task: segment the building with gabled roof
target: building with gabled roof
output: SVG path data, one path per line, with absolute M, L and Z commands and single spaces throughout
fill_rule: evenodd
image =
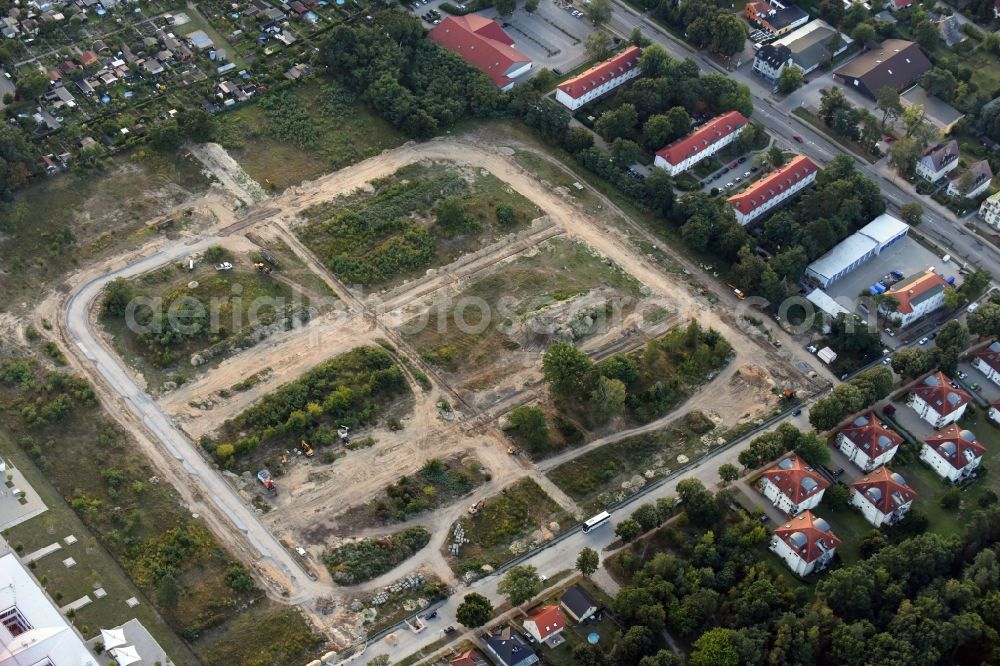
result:
M 955 169 L 959 163 L 959 147 L 956 140 L 951 140 L 928 148 L 918 160 L 915 166 L 915 174 L 930 182 L 936 182 Z
M 489 662 L 485 658 L 477 649 L 468 649 L 454 656 L 449 663 L 449 666 L 489 666 Z
M 879 46 L 857 56 L 835 72 L 834 78 L 845 85 L 852 87 L 873 100 L 877 99 L 879 90 L 887 86 L 901 92 L 915 83 L 928 71 L 932 68 L 932 64 L 916 43 L 899 39 L 887 39 Z
M 829 483 L 823 476 L 810 467 L 792 452 L 780 459 L 777 464 L 764 472 L 758 484 L 760 490 L 779 510 L 793 516 L 805 510 L 811 510 L 819 504 Z
M 996 423 L 1000 424 L 1000 399 L 992 403 L 989 408 L 988 413 L 989 418 Z
M 908 404 L 922 418 L 936 428 L 940 428 L 956 422 L 964 415 L 967 404 L 971 401 L 971 397 L 943 373 L 938 371 L 927 376 L 922 383 L 914 388 L 909 397 Z
M 702 160 L 715 154 L 736 140 L 749 121 L 738 111 L 731 111 L 710 120 L 701 127 L 656 152 L 654 166 L 667 170 L 672 176 L 685 171 Z
M 986 348 L 974 354 L 971 363 L 978 371 L 982 373 L 991 381 L 996 384 L 1000 385 L 1000 342 L 994 341 Z
M 855 464 L 866 472 L 870 471 L 889 462 L 896 454 L 899 446 L 903 441 L 902 436 L 887 427 L 876 415 L 873 410 L 860 415 L 848 426 L 841 429 L 838 433 L 835 440 L 837 448 Z
M 908 513 L 917 494 L 906 482 L 902 476 L 882 466 L 854 482 L 851 487 L 850 503 L 861 511 L 867 521 L 877 528 L 883 525 L 892 525 L 902 519 Z
M 582 622 L 590 617 L 597 612 L 599 605 L 583 588 L 578 585 L 573 585 L 568 588 L 560 598 L 560 604 L 569 616 L 577 623 Z
M 996 192 L 985 199 L 980 206 L 979 211 L 979 217 L 986 223 L 996 229 L 1000 229 L 1000 192 Z
M 498 666 L 531 666 L 540 662 L 539 658 L 521 636 L 511 630 L 509 626 L 494 630 L 483 638 L 487 651 L 492 654 Z
M 816 19 L 773 42 L 774 46 L 784 46 L 790 51 L 788 64 L 800 68 L 804 74 L 809 74 L 825 63 L 829 63 L 853 44 L 853 40 L 821 19 Z
M 748 187 L 744 191 L 729 197 L 728 200 L 734 211 L 737 221 L 744 226 L 776 207 L 813 183 L 819 170 L 818 166 L 807 157 L 798 155 L 783 166 L 773 171 Z
M 990 186 L 992 182 L 993 176 L 992 170 L 987 160 L 981 160 L 971 164 L 963 174 L 950 180 L 945 193 L 949 196 L 956 197 L 975 198 L 987 190 Z M 971 183 L 967 191 L 963 191 L 962 187 L 962 183 L 966 173 L 971 174 Z
M 785 561 L 786 565 L 794 572 L 803 577 L 826 567 L 832 561 L 836 548 L 842 543 L 824 519 L 813 515 L 811 511 L 804 511 L 775 529 L 769 548 Z
M 566 620 L 560 607 L 556 605 L 545 605 L 535 610 L 526 617 L 523 623 L 525 629 L 536 641 L 543 642 L 563 631 L 566 625 Z
M 787 46 L 770 44 L 765 44 L 758 49 L 753 61 L 752 70 L 773 84 L 780 79 L 781 73 L 791 57 L 791 52 Z
M 503 91 L 509 90 L 514 84 L 514 79 L 528 72 L 533 65 L 529 58 L 513 47 L 514 42 L 504 31 L 496 21 L 474 14 L 468 14 L 464 16 L 448 16 L 428 34 L 428 38 L 458 55 L 488 76 Z
M 921 449 L 920 458 L 934 469 L 939 476 L 954 483 L 973 476 L 987 450 L 978 442 L 974 434 L 967 430 L 962 429 L 953 422 L 939 432 L 925 440 Z
M 798 6 L 793 4 L 778 6 L 760 1 L 751 1 L 745 5 L 744 12 L 748 21 L 758 24 L 773 35 L 778 36 L 786 34 L 805 24 L 809 21 L 809 14 Z
M 884 292 L 883 296 L 894 298 L 897 304 L 893 309 L 883 302 L 879 304 L 878 309 L 885 317 L 893 319 L 902 327 L 906 327 L 926 315 L 936 310 L 944 305 L 945 289 L 950 286 L 944 279 L 929 268 L 922 273 L 917 274 L 897 283 L 890 289 Z
M 577 76 L 567 80 L 557 86 L 555 99 L 571 110 L 575 110 L 636 77 L 641 73 L 639 63 L 642 53 L 640 48 L 632 45 L 621 52 L 602 62 L 595 65 Z

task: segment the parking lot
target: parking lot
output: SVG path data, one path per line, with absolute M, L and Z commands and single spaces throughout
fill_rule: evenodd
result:
M 768 172 L 759 166 L 764 155 L 748 153 L 736 158 L 723 159 L 719 157 L 724 165 L 702 180 L 701 192 L 710 193 L 713 188 L 718 188 L 721 194 L 728 196 L 736 193 L 749 184 Z
M 514 43 L 514 47 L 533 61 L 533 68 L 522 78 L 527 79 L 542 67 L 565 72 L 577 68 L 588 60 L 584 45 L 585 40 L 595 29 L 584 17 L 576 17 L 568 11 L 574 9 L 563 3 L 558 3 L 553 0 L 541 0 L 536 13 L 529 13 L 519 7 L 511 16 L 499 17 L 494 7 L 476 13 L 481 16 L 497 19 Z M 428 30 L 434 25 L 424 17 L 431 8 L 440 12 L 439 5 L 445 0 L 416 0 L 416 6 L 410 5 L 410 12 L 421 18 Z M 442 19 L 449 15 L 441 10 Z
M 963 379 L 960 379 L 965 388 L 974 392 L 983 399 L 990 403 L 1000 400 L 1000 387 L 978 370 L 973 367 L 971 363 L 967 362 L 963 362 L 959 364 L 959 370 L 967 376 Z M 972 389 L 973 385 L 978 388 Z

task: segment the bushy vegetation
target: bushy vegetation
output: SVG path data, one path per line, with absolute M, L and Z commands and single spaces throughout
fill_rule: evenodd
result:
M 336 430 L 341 424 L 353 428 L 373 422 L 385 406 L 397 398 L 409 394 L 409 387 L 402 371 L 385 350 L 373 347 L 360 347 L 323 363 L 295 380 L 278 388 L 225 424 L 220 439 L 202 442 L 221 464 L 228 466 L 261 447 L 297 446 L 300 439 L 305 439 L 314 447 L 321 448 L 339 442 Z
M 809 422 L 819 431 L 830 430 L 847 417 L 886 397 L 892 389 L 894 382 L 891 372 L 888 367 L 880 366 L 859 374 L 848 382 L 835 387 L 831 395 L 815 402 L 809 412 Z
M 379 539 L 365 539 L 344 544 L 328 552 L 324 557 L 324 561 L 335 582 L 342 585 L 353 585 L 373 579 L 389 571 L 413 555 L 430 541 L 430 533 L 422 527 L 412 527 Z
M 783 422 L 774 430 L 763 434 L 754 439 L 739 455 L 738 460 L 745 468 L 754 469 L 767 462 L 774 460 L 788 451 L 794 451 L 807 462 L 815 467 L 825 464 L 830 461 L 830 454 L 824 439 L 813 433 L 802 433 L 789 422 Z

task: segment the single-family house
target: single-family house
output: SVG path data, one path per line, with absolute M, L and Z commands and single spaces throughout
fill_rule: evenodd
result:
M 630 46 L 621 52 L 558 85 L 555 96 L 556 100 L 571 110 L 575 110 L 594 100 L 639 75 L 641 71 L 639 66 L 642 50 L 635 46 Z
M 980 160 L 970 165 L 966 171 L 951 180 L 946 190 L 946 194 L 953 197 L 975 198 L 984 192 L 989 188 L 993 178 L 993 174 L 989 162 L 985 160 Z
M 852 484 L 850 494 L 850 504 L 861 511 L 867 521 L 877 528 L 883 525 L 892 525 L 902 519 L 910 509 L 918 494 L 907 485 L 903 477 L 883 466 L 867 474 Z
M 774 466 L 763 472 L 759 482 L 759 489 L 778 509 L 793 516 L 805 510 L 811 510 L 819 504 L 830 482 L 794 454 L 790 453 L 784 457 Z
M 928 148 L 918 160 L 915 167 L 916 174 L 929 182 L 936 182 L 955 169 L 959 163 L 959 147 L 956 140 L 951 140 Z
M 877 307 L 882 315 L 894 320 L 902 327 L 908 326 L 922 317 L 942 307 L 945 302 L 945 289 L 950 286 L 942 277 L 930 269 L 897 283 L 883 294 L 884 298 Z M 889 301 L 889 296 L 895 301 Z
M 863 470 L 869 472 L 889 462 L 896 454 L 899 446 L 903 441 L 902 436 L 887 427 L 876 415 L 873 410 L 859 416 L 848 426 L 839 431 L 835 440 L 837 448 L 855 464 Z
M 811 511 L 804 511 L 776 529 L 772 537 L 769 548 L 780 557 L 793 572 L 803 577 L 825 568 L 832 561 L 836 548 L 842 543 L 824 519 L 813 515 Z
M 485 658 L 477 649 L 468 649 L 454 656 L 449 663 L 449 666 L 491 666 Z
M 976 353 L 972 359 L 972 365 L 994 383 L 1000 385 L 1000 342 L 994 341 L 987 348 Z
M 543 642 L 562 632 L 566 625 L 566 620 L 560 607 L 556 605 L 545 605 L 528 614 L 523 623 L 524 628 L 536 641 Z
M 489 653 L 492 654 L 498 666 L 529 666 L 539 663 L 539 658 L 520 635 L 513 632 L 510 627 L 506 626 L 498 630 L 494 630 L 483 639 Z
M 729 197 L 728 201 L 733 208 L 737 221 L 744 226 L 791 198 L 814 182 L 820 168 L 806 156 L 798 155 L 783 166 L 765 176 L 742 192 Z
M 963 416 L 967 405 L 971 400 L 970 396 L 945 375 L 938 371 L 927 376 L 922 383 L 915 387 L 910 394 L 908 401 L 909 406 L 922 418 L 936 428 L 940 428 L 956 422 Z
M 560 604 L 572 620 L 578 623 L 582 622 L 596 613 L 599 607 L 597 602 L 582 588 L 578 585 L 573 585 L 564 592 L 560 599 Z
M 657 151 L 653 166 L 667 170 L 672 175 L 676 175 L 689 169 L 702 160 L 715 154 L 735 141 L 749 121 L 738 111 L 730 111 L 709 121 L 686 136 Z
M 943 16 L 938 19 L 937 24 L 940 36 L 943 42 L 950 48 L 951 48 L 962 42 L 969 38 L 961 31 L 961 25 L 955 15 Z
M 977 441 L 975 435 L 969 431 L 961 429 L 957 424 L 951 423 L 941 431 L 926 439 L 921 449 L 920 458 L 934 469 L 939 476 L 954 483 L 973 476 L 979 466 L 986 451 L 985 447 Z

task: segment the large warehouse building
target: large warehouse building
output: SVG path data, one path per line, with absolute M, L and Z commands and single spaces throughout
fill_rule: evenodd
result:
M 818 282 L 821 288 L 825 288 L 837 280 L 878 254 L 905 236 L 908 231 L 908 225 L 888 214 L 882 214 L 857 232 L 842 241 L 828 252 L 807 267 L 806 275 Z

